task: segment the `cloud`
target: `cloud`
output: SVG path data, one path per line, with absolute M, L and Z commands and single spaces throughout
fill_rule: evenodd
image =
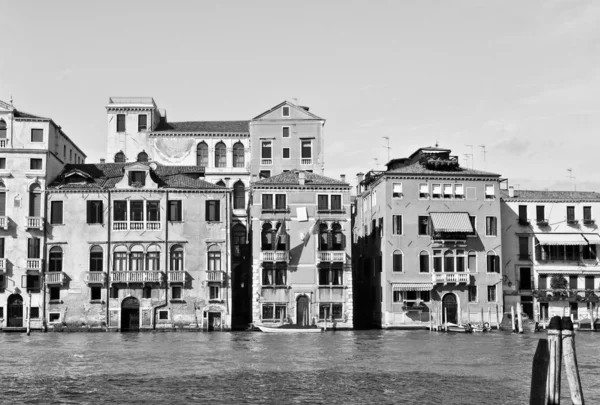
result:
M 58 76 L 58 80 L 63 80 L 68 77 L 72 75 L 73 71 L 74 70 L 70 67 L 69 67 L 60 71 Z
M 492 150 L 505 152 L 511 154 L 509 155 L 517 156 L 525 154 L 529 149 L 531 145 L 530 141 L 520 136 L 512 136 L 501 140 L 492 145 Z

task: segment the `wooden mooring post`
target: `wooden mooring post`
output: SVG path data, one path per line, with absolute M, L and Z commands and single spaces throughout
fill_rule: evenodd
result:
M 560 405 L 560 396 L 561 380 L 560 376 L 561 372 L 562 352 L 562 327 L 561 318 L 555 315 L 550 321 L 548 328 L 549 358 L 548 375 L 547 380 L 546 395 L 547 405 Z
M 583 405 L 584 401 L 583 396 L 576 355 L 575 344 L 575 334 L 573 324 L 571 318 L 567 317 L 562 317 L 562 341 L 565 370 L 570 389 L 572 403 L 575 405 Z
M 522 334 L 523 333 L 523 329 L 522 312 L 522 304 L 518 304 L 517 308 L 518 310 L 518 332 Z
M 515 332 L 516 332 L 516 326 L 515 311 L 514 306 L 511 306 L 511 321 L 512 331 Z

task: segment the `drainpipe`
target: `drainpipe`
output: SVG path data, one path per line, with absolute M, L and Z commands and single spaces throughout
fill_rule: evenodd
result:
M 42 256 L 43 259 L 40 271 L 41 271 L 41 280 L 43 280 L 42 290 L 43 292 L 43 326 L 44 332 L 47 332 L 46 313 L 46 285 L 45 278 L 46 274 L 45 269 L 47 246 L 47 231 L 46 222 L 48 207 L 48 193 L 46 189 L 46 184 L 44 184 L 44 213 L 42 225 L 43 227 L 43 242 L 42 247 L 43 251 Z M 30 313 L 28 313 L 28 334 L 29 332 L 29 325 Z M 30 300 L 30 308 L 31 306 L 31 294 L 29 294 Z
M 165 284 L 165 299 L 164 303 L 154 306 L 151 320 L 152 324 L 152 329 L 156 330 L 156 313 L 159 308 L 165 308 L 168 304 L 168 279 L 169 263 L 168 228 L 169 223 L 168 218 L 168 209 L 169 193 L 167 189 L 165 197 L 167 208 L 164 216 L 165 218 L 164 222 L 165 226 L 165 273 L 167 277 Z
M 231 287 L 232 274 L 232 270 L 230 267 L 230 254 L 231 254 L 229 245 L 230 231 L 231 212 L 230 211 L 232 194 L 228 189 L 225 196 L 226 222 L 226 229 L 225 252 L 226 270 L 228 269 L 229 276 L 228 283 L 228 289 L 225 289 L 226 295 L 226 299 L 225 303 L 226 307 L 226 314 L 231 315 L 229 304 L 229 298 L 230 294 L 228 292 Z M 221 322 L 221 331 L 223 328 L 223 322 Z M 230 318 L 230 328 L 232 321 Z
M 111 207 L 112 197 L 111 192 L 112 191 L 108 190 L 108 205 L 107 236 L 107 257 L 106 264 L 107 262 L 106 272 L 107 276 L 106 285 L 106 303 L 107 301 L 106 310 L 107 330 L 109 329 L 110 323 L 110 313 L 109 309 L 110 305 L 110 282 L 111 256 L 111 229 L 112 225 L 111 216 Z

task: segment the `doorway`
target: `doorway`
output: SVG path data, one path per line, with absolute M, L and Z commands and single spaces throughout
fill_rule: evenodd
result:
M 138 299 L 134 297 L 129 297 L 124 299 L 122 303 L 121 318 L 121 331 L 139 331 L 140 322 L 139 321 L 140 304 Z
M 13 294 L 8 297 L 7 304 L 7 317 L 8 315 L 7 326 L 10 327 L 23 327 L 23 301 L 22 297 L 18 294 Z
M 529 267 L 521 267 L 519 270 L 519 290 L 531 290 L 532 288 L 532 281 L 531 268 Z
M 444 323 L 448 322 L 457 324 L 457 313 L 458 307 L 456 295 L 452 293 L 448 293 L 443 297 L 442 302 L 442 312 Z
M 208 331 L 213 331 L 222 329 L 221 328 L 221 313 L 219 312 L 209 312 L 208 315 Z
M 305 295 L 301 295 L 297 300 L 297 312 L 296 317 L 297 321 L 297 325 L 305 326 L 309 326 L 309 318 L 310 314 L 309 309 L 309 298 Z
M 529 319 L 533 320 L 534 318 L 534 314 L 533 297 L 529 296 L 521 296 L 521 303 L 523 312 L 526 313 L 529 318 Z

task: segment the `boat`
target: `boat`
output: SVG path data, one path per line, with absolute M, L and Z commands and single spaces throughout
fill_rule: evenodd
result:
M 472 332 L 477 333 L 487 332 L 491 331 L 491 328 L 488 322 L 486 322 L 482 325 L 480 324 L 472 325 Z
M 293 328 L 289 327 L 269 327 L 262 325 L 255 325 L 261 332 L 270 333 L 285 333 L 289 334 L 298 333 L 319 333 L 323 331 L 323 329 L 319 327 L 297 327 Z
M 464 333 L 470 333 L 472 332 L 472 328 L 470 324 L 463 325 L 459 325 L 451 323 L 449 323 L 446 325 L 448 333 L 449 332 Z

